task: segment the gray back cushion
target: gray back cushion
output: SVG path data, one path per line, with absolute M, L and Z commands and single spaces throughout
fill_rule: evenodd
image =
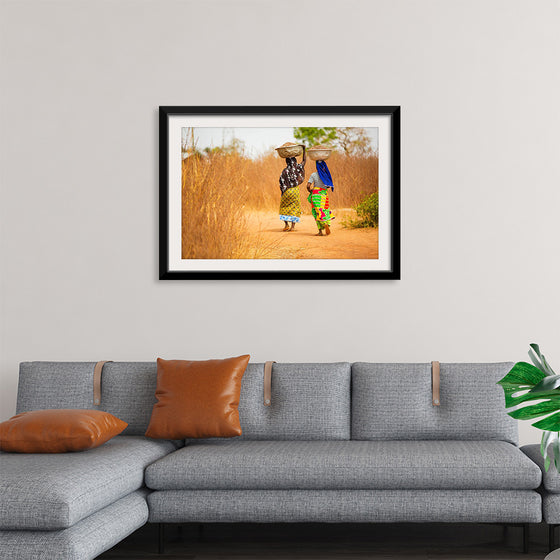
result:
M 22 362 L 20 366 L 17 401 L 17 413 L 34 410 L 71 408 L 86 409 L 93 409 L 93 375 L 95 362 Z
M 351 367 L 349 363 L 325 363 L 273 364 L 271 386 L 272 403 L 270 407 L 263 404 L 264 364 L 256 364 L 250 363 L 243 377 L 239 410 L 241 427 L 243 432 L 242 439 L 257 440 L 346 440 L 350 438 L 350 397 Z
M 440 406 L 432 406 L 431 364 L 387 364 L 355 363 L 352 367 L 352 439 L 363 440 L 426 440 L 443 439 L 466 440 L 502 440 L 517 444 L 518 435 L 517 422 L 505 413 L 503 388 L 495 384 L 512 368 L 513 363 L 440 364 Z
M 116 416 L 129 424 L 123 433 L 125 435 L 144 435 L 149 423 L 153 406 L 156 402 L 155 394 L 157 379 L 157 366 L 155 362 L 113 362 L 104 365 L 102 376 L 101 404 L 99 408 Z
M 96 362 L 25 362 L 20 364 L 17 407 L 17 413 L 31 410 L 72 408 L 79 409 L 98 409 L 111 413 L 129 424 L 122 435 L 144 435 L 149 422 L 153 405 L 156 401 L 155 397 L 156 381 L 156 362 L 117 362 L 104 364 L 102 378 L 101 406 L 93 406 L 93 373 Z
M 349 363 L 330 364 L 274 364 L 272 376 L 272 406 L 268 407 L 263 405 L 263 364 L 249 364 L 243 378 L 239 410 L 244 439 L 264 440 L 269 439 L 297 440 L 350 439 L 350 387 L 351 369 Z M 147 428 L 155 399 L 157 367 L 155 362 L 115 362 L 105 364 L 102 377 L 102 398 L 100 407 L 93 406 L 93 378 L 94 362 L 29 362 L 20 364 L 17 412 L 51 408 L 97 408 L 111 413 L 129 424 L 123 435 L 143 435 Z

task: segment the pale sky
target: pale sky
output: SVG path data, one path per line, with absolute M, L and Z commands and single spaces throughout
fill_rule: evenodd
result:
M 195 144 L 200 151 L 207 147 L 217 147 L 229 144 L 234 137 L 245 142 L 245 153 L 250 157 L 256 157 L 270 151 L 288 141 L 296 142 L 293 136 L 293 127 L 263 127 L 253 128 L 247 127 L 227 128 L 219 127 L 217 128 L 206 127 L 194 129 Z M 377 151 L 378 147 L 378 128 L 364 128 L 371 140 L 371 146 L 373 151 Z M 189 130 L 187 127 L 182 129 L 183 140 L 185 140 Z

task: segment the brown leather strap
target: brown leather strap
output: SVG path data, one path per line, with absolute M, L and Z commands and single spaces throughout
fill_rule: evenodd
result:
M 94 394 L 93 399 L 94 405 L 100 405 L 101 401 L 101 380 L 103 367 L 107 362 L 113 362 L 109 360 L 107 361 L 99 361 L 95 364 L 94 371 L 94 383 L 93 392 Z
M 437 361 L 432 361 L 432 404 L 435 406 L 440 406 L 440 363 Z
M 272 369 L 272 365 L 277 362 L 271 361 L 266 361 L 264 368 L 264 395 L 263 393 L 264 401 L 264 406 L 271 406 L 271 391 Z

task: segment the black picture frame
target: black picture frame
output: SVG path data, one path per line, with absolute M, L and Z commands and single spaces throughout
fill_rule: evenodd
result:
M 159 280 L 198 280 L 239 279 L 243 280 L 276 279 L 332 280 L 343 279 L 381 280 L 399 280 L 401 273 L 401 200 L 400 171 L 401 163 L 400 146 L 401 106 L 206 106 L 159 106 Z M 389 118 L 390 140 L 389 182 L 390 204 L 389 258 L 390 266 L 385 270 L 349 271 L 337 270 L 326 271 L 322 270 L 265 270 L 261 271 L 241 270 L 195 270 L 191 271 L 174 270 L 170 267 L 169 250 L 169 195 L 170 191 L 169 176 L 169 119 L 175 116 L 203 116 L 205 115 L 257 115 L 261 116 L 320 115 L 382 116 Z

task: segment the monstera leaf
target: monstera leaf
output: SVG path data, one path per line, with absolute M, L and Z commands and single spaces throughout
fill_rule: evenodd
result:
M 545 459 L 545 469 L 548 470 L 553 459 L 556 468 L 560 473 L 560 375 L 556 375 L 541 352 L 538 344 L 531 344 L 529 354 L 532 364 L 524 362 L 517 362 L 506 376 L 497 383 L 503 387 L 505 395 L 505 404 L 508 414 L 515 419 L 525 420 L 541 418 L 531 425 L 544 431 L 541 442 L 541 453 Z

